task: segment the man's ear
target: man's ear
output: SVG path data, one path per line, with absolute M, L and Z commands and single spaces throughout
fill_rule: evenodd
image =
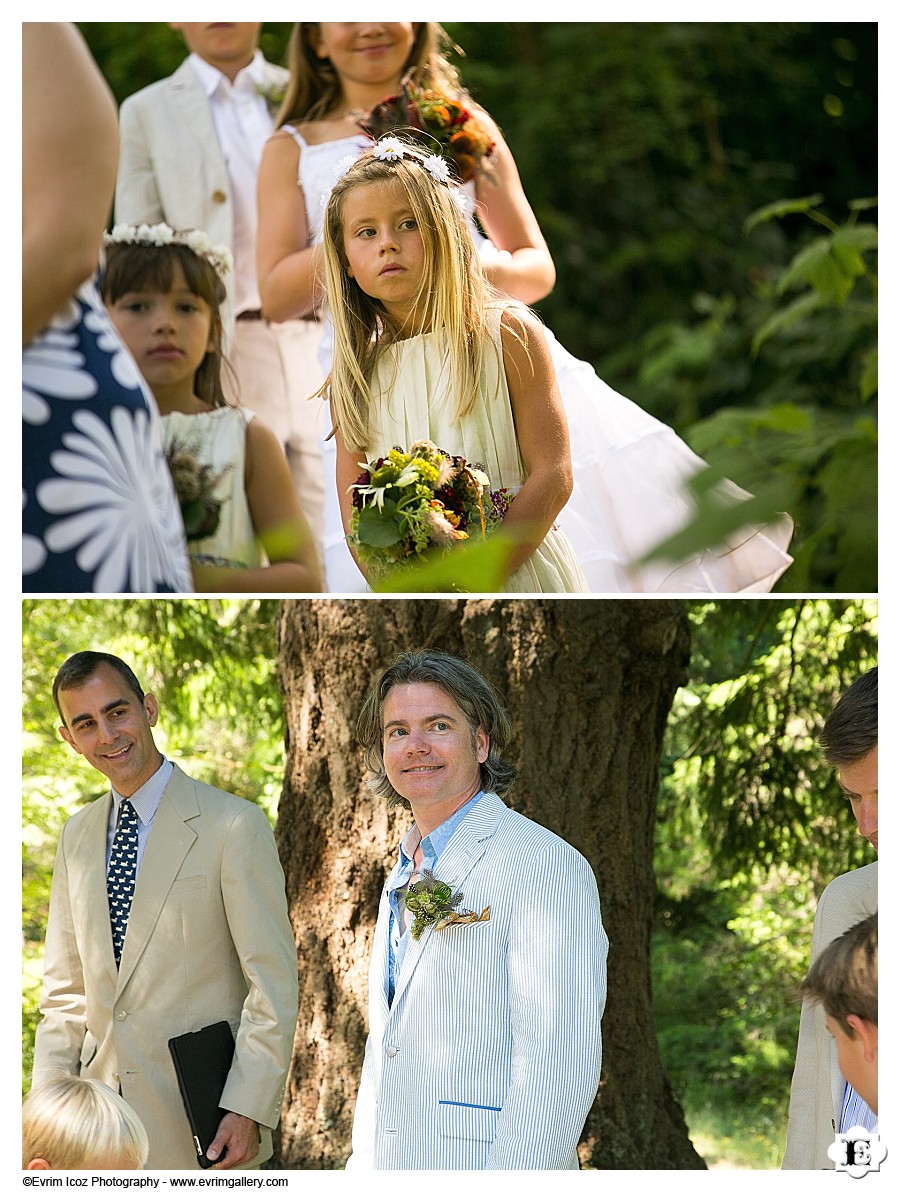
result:
M 65 724 L 60 724 L 58 727 L 58 731 L 63 740 L 65 741 L 80 755 L 83 753 L 77 744 L 70 731 Z
M 878 1043 L 878 1025 L 855 1014 L 849 1014 L 846 1020 L 853 1030 L 859 1035 L 863 1042 L 864 1059 L 871 1064 L 877 1057 Z
M 150 727 L 154 727 L 157 723 L 159 710 L 158 702 L 155 696 L 151 694 L 146 694 L 143 701 L 148 720 Z
M 482 726 L 477 727 L 475 737 L 475 749 L 477 761 L 481 764 L 487 760 L 490 748 L 489 736 Z

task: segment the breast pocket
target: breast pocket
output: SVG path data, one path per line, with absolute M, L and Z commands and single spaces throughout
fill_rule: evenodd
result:
M 441 1100 L 439 1104 L 438 1124 L 441 1135 L 448 1137 L 488 1142 L 494 1142 L 500 1110 L 499 1106 L 476 1104 L 457 1101 Z
M 182 878 L 174 881 L 171 888 L 171 893 L 175 895 L 187 894 L 205 890 L 207 886 L 207 880 L 205 875 L 197 875 L 195 876 Z

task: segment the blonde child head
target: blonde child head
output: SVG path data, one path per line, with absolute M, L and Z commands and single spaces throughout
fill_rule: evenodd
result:
M 149 1145 L 145 1128 L 132 1108 L 106 1085 L 96 1080 L 65 1075 L 38 1086 L 30 1092 L 23 1103 L 22 1136 L 22 1170 L 41 1169 L 85 1170 L 141 1169 L 147 1161 Z
M 221 309 L 227 295 L 223 277 L 231 265 L 230 256 L 224 250 L 212 248 L 204 233 L 195 230 L 177 231 L 164 224 L 154 225 L 118 225 L 104 239 L 105 259 L 100 288 L 105 306 L 110 307 L 126 294 L 153 291 L 165 293 L 172 289 L 177 266 L 191 292 L 204 301 L 210 309 L 210 347 L 195 374 L 195 393 L 199 399 L 212 408 L 228 405 L 222 386 L 223 350 L 223 327 Z
M 379 299 L 370 297 L 350 274 L 345 246 L 344 211 L 347 196 L 360 188 L 389 182 L 401 188 L 423 240 L 424 264 L 416 296 L 417 331 L 442 329 L 447 339 L 452 392 L 459 393 L 459 417 L 469 412 L 475 400 L 482 353 L 487 336 L 486 311 L 496 296 L 485 279 L 465 215 L 463 192 L 451 178 L 445 162 L 418 144 L 398 137 L 386 137 L 352 164 L 334 186 L 326 205 L 323 250 L 327 303 L 335 331 L 334 362 L 328 388 L 334 419 L 348 449 L 363 450 L 367 444 L 366 408 L 370 399 L 369 381 L 382 346 L 411 333 L 409 328 L 394 325 Z

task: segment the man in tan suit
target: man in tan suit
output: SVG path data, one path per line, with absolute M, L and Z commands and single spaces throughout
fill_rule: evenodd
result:
M 828 1031 L 821 1002 L 805 1001 L 802 1006 L 795 1067 L 791 1087 L 786 1149 L 782 1164 L 783 1169 L 835 1169 L 826 1151 L 839 1132 L 843 1133 L 856 1123 L 870 1130 L 878 1128 L 874 1115 L 849 1086 L 840 1071 L 834 1040 Z M 846 691 L 825 723 L 821 736 L 826 759 L 837 768 L 840 784 L 851 806 L 861 834 L 878 850 L 877 786 L 878 781 L 877 667 L 871 668 Z M 825 888 L 817 906 L 811 946 L 811 965 L 831 941 L 877 910 L 877 861 L 838 876 Z
M 183 1107 L 167 1040 L 225 1019 L 235 1035 L 234 1059 L 219 1103 L 225 1114 L 207 1154 L 219 1168 L 254 1167 L 271 1155 L 271 1130 L 279 1120 L 298 1009 L 297 956 L 287 913 L 283 876 L 272 832 L 262 811 L 252 803 L 193 780 L 161 755 L 152 738 L 159 705 L 120 658 L 87 650 L 69 658 L 57 673 L 53 690 L 64 739 L 111 783 L 111 790 L 74 815 L 62 830 L 52 884 L 39 1026 L 35 1043 L 34 1086 L 64 1071 L 96 1078 L 117 1089 L 142 1119 L 150 1139 L 149 1169 L 197 1169 L 197 1152 Z M 124 906 L 111 876 L 120 869 L 127 873 Z

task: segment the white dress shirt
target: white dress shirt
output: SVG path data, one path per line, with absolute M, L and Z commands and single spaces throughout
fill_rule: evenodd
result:
M 256 271 L 257 206 L 256 201 L 257 176 L 263 147 L 272 132 L 272 122 L 266 101 L 259 89 L 264 83 L 264 59 L 258 49 L 250 64 L 237 73 L 233 85 L 225 75 L 195 54 L 188 56 L 209 101 L 214 126 L 230 180 L 233 200 L 233 238 L 235 311 L 258 310 L 261 304 Z

